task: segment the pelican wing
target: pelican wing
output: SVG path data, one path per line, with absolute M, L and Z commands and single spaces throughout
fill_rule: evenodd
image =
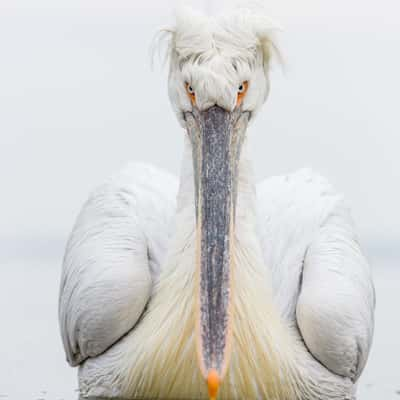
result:
M 292 175 L 273 178 L 261 183 L 257 189 L 259 209 L 260 233 L 266 263 L 271 269 L 274 294 L 283 316 L 297 324 L 303 339 L 308 349 L 317 360 L 333 373 L 350 378 L 354 381 L 359 377 L 367 359 L 373 335 L 375 295 L 369 266 L 360 249 L 349 212 L 342 199 L 326 180 L 309 170 L 302 170 Z
M 153 167 L 142 164 L 132 164 L 97 188 L 90 196 L 77 219 L 68 243 L 63 264 L 59 302 L 59 315 L 62 338 L 68 361 L 73 367 L 89 357 L 95 357 L 103 352 L 134 327 L 145 307 L 151 294 L 152 287 L 159 274 L 161 264 L 165 255 L 177 190 L 177 180 L 172 176 Z

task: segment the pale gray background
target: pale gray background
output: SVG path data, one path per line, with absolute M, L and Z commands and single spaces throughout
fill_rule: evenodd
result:
M 170 108 L 166 91 L 166 69 L 157 64 L 151 71 L 149 48 L 156 30 L 172 22 L 173 0 L 0 0 L 0 266 L 2 274 L 0 281 L 0 394 L 14 399 L 71 399 L 75 388 L 75 372 L 65 366 L 56 323 L 56 303 L 60 263 L 66 238 L 82 203 L 91 189 L 130 160 L 148 161 L 176 173 L 179 167 L 183 135 Z M 364 376 L 361 391 L 364 399 L 392 398 L 400 388 L 397 364 L 399 327 L 398 302 L 400 215 L 399 107 L 400 85 L 400 7 L 398 0 L 270 0 L 266 3 L 271 15 L 284 29 L 278 36 L 286 64 L 283 72 L 278 66 L 274 66 L 270 99 L 249 132 L 253 140 L 255 170 L 259 178 L 289 172 L 305 166 L 311 167 L 328 177 L 351 205 L 362 242 L 372 261 L 377 281 L 378 297 L 377 336 L 370 364 Z M 190 2 L 214 12 L 213 1 Z

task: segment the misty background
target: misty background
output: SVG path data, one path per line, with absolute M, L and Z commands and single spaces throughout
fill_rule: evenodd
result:
M 167 92 L 167 69 L 158 62 L 151 68 L 150 45 L 159 28 L 173 25 L 174 0 L 0 0 L 0 314 L 5 322 L 0 333 L 0 397 L 21 398 L 71 399 L 76 386 L 75 371 L 66 366 L 58 333 L 56 308 L 60 269 L 65 243 L 81 206 L 93 188 L 131 160 L 151 162 L 176 174 L 179 170 L 184 132 L 180 128 L 170 107 Z M 400 6 L 397 0 L 335 0 L 267 0 L 265 4 L 271 16 L 284 29 L 276 34 L 285 62 L 284 68 L 273 64 L 270 98 L 249 130 L 253 150 L 255 171 L 259 179 L 309 166 L 328 178 L 345 197 L 352 210 L 362 245 L 371 260 L 379 292 L 384 295 L 377 318 L 377 337 L 362 389 L 366 398 L 377 386 L 375 400 L 387 389 L 385 400 L 396 393 L 398 377 L 387 361 L 396 352 L 400 321 L 390 313 L 391 304 L 400 302 L 398 293 L 400 250 L 400 161 L 398 156 L 400 143 L 399 101 L 400 91 Z M 217 12 L 224 2 L 186 1 L 210 13 Z

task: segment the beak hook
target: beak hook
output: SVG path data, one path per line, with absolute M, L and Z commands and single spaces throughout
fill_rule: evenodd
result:
M 208 374 L 207 381 L 208 388 L 208 392 L 210 400 L 216 400 L 218 392 L 220 381 L 220 379 L 218 373 L 215 369 L 211 369 Z

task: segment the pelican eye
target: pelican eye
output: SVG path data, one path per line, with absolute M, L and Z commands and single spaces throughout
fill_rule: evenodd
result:
M 237 106 L 239 106 L 242 102 L 247 92 L 248 86 L 248 81 L 244 81 L 238 86 L 237 97 Z
M 187 82 L 185 83 L 186 91 L 193 105 L 194 103 L 195 105 L 195 92 L 192 85 Z

